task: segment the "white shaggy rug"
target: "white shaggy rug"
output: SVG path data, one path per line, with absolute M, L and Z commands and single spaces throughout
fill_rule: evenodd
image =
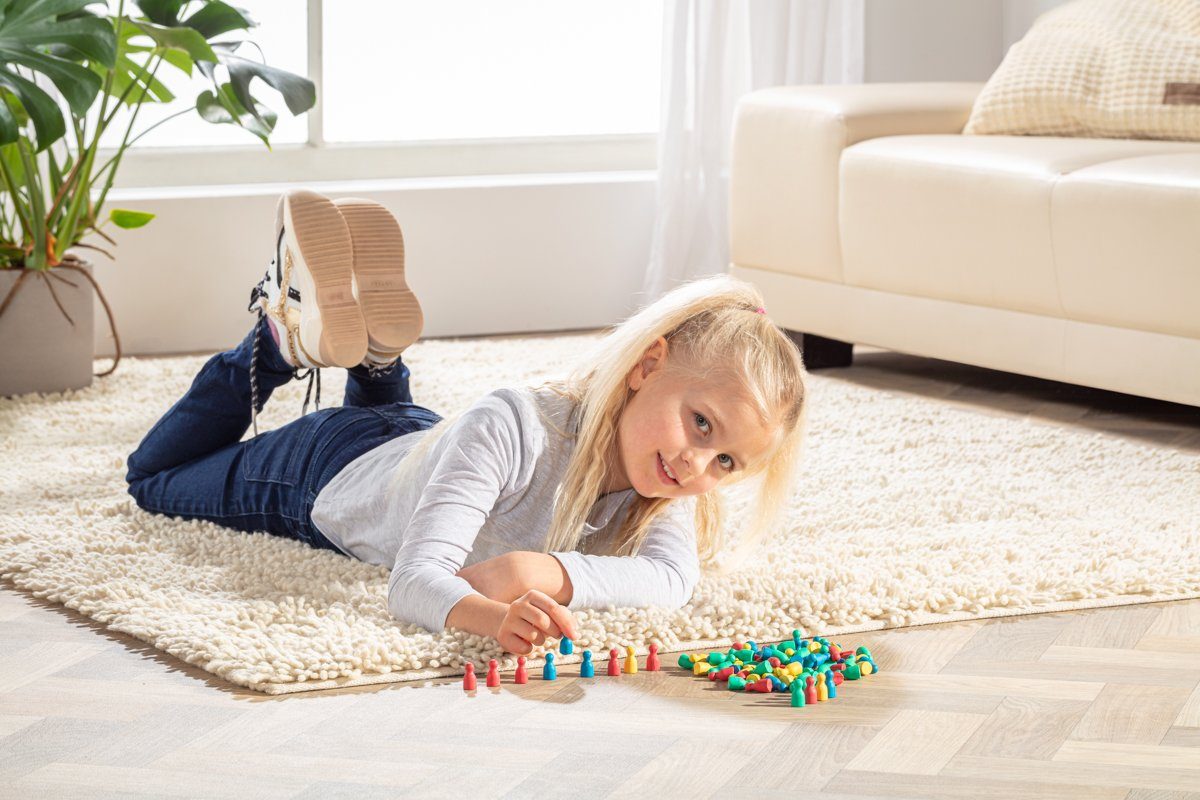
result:
M 665 651 L 697 649 L 736 638 L 777 639 L 798 627 L 808 634 L 838 634 L 924 623 L 1200 596 L 1200 459 L 1098 434 L 984 414 L 856 386 L 817 374 L 812 377 L 811 437 L 786 528 L 731 578 L 704 577 L 690 605 L 678 611 L 615 609 L 579 613 L 582 634 L 576 652 L 659 641 Z M 126 359 L 117 373 L 83 391 L 0 400 L 0 576 L 12 587 L 55 601 L 232 682 L 264 692 L 279 693 L 460 674 L 461 662 L 500 656 L 494 641 L 460 633 L 435 634 L 390 619 L 385 604 L 387 570 L 265 534 L 244 534 L 207 523 L 168 519 L 142 512 L 124 491 L 124 457 L 188 385 L 205 358 Z M 549 337 L 422 341 L 407 352 L 415 401 L 446 415 L 496 386 L 525 384 L 561 374 L 594 334 Z M 260 418 L 260 430 L 284 424 L 299 413 L 304 385 L 296 381 L 277 392 Z M 324 405 L 339 403 L 345 372 L 325 371 Z

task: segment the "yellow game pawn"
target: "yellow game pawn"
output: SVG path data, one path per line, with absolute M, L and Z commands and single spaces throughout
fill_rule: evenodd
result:
M 627 646 L 626 649 L 627 654 L 624 667 L 624 672 L 627 674 L 636 674 L 638 670 L 637 665 L 634 648 L 631 646 Z
M 828 701 L 829 698 L 826 683 L 826 673 L 819 673 L 817 686 L 818 700 L 820 702 Z

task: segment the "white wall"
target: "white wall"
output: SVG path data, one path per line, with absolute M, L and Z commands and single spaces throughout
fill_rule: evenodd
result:
M 1037 16 L 1065 2 L 1061 0 L 866 0 L 865 68 L 866 82 L 949 81 L 986 81 L 998 66 L 1009 47 L 1023 36 Z
M 985 81 L 1000 62 L 1003 0 L 867 0 L 865 22 L 865 82 L 954 81 Z

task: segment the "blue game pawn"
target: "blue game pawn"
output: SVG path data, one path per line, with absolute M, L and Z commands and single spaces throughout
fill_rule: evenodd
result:
M 543 668 L 543 680 L 556 680 L 557 674 L 554 664 L 554 652 L 547 652 L 545 655 L 545 664 Z
M 831 672 L 827 674 L 827 679 L 825 682 L 829 700 L 837 698 L 837 693 L 836 682 L 833 678 L 833 673 Z
M 564 655 L 569 655 L 573 653 L 573 643 L 571 639 L 563 637 L 560 641 L 559 648 L 559 652 Z
M 580 670 L 580 676 L 584 678 L 594 678 L 594 667 L 592 661 L 592 655 L 591 651 L 585 649 L 582 653 L 582 659 Z

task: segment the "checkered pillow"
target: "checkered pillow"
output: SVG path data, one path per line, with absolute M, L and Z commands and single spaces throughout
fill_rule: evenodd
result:
M 1018 134 L 1187 140 L 1200 140 L 1200 0 L 1077 0 L 1040 16 L 1026 36 L 1012 47 L 975 102 L 964 134 Z

